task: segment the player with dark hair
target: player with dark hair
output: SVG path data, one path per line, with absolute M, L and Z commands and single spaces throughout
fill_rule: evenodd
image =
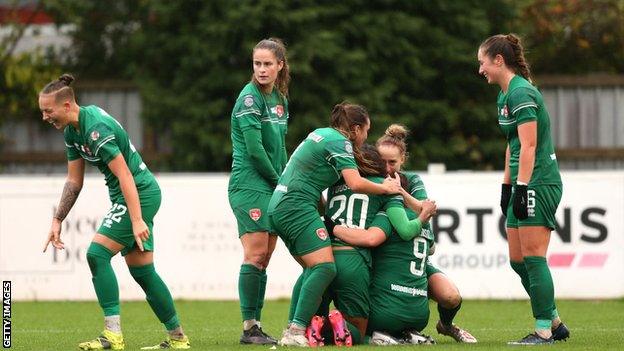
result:
M 271 38 L 258 42 L 252 52 L 253 73 L 251 80 L 241 91 L 231 114 L 231 134 L 233 153 L 232 169 L 228 189 L 229 202 L 237 221 L 239 237 L 243 247 L 244 255 L 240 269 L 238 285 L 241 312 L 243 323 L 243 332 L 240 338 L 240 344 L 275 344 L 277 341 L 263 331 L 260 322 L 267 280 L 266 269 L 275 248 L 277 237 L 269 222 L 267 214 L 268 203 L 287 160 L 285 140 L 289 115 L 288 108 L 288 86 L 290 79 L 285 46 L 279 39 Z
M 322 340 L 319 335 L 314 335 L 308 327 L 319 307 L 323 294 L 336 275 L 336 268 L 328 234 L 319 214 L 317 206 L 323 190 L 334 184 L 342 178 L 349 187 L 355 191 L 374 194 L 387 194 L 400 192 L 397 180 L 387 179 L 381 184 L 375 183 L 359 176 L 358 168 L 371 169 L 370 162 L 363 158 L 360 148 L 368 136 L 370 121 L 368 113 L 363 106 L 346 103 L 340 103 L 332 109 L 330 127 L 316 129 L 296 148 L 279 180 L 269 204 L 269 215 L 272 225 L 293 256 L 304 268 L 304 272 L 293 290 L 289 325 L 280 341 L 280 345 L 305 347 L 318 345 Z
M 532 83 L 529 66 L 524 57 L 524 50 L 518 37 L 513 34 L 504 35 L 500 34 L 487 38 L 478 48 L 479 73 L 484 76 L 489 84 L 496 84 L 501 88 L 497 100 L 498 123 L 507 141 L 504 175 L 500 205 L 503 213 L 507 218 L 506 224 L 511 268 L 520 276 L 522 284 L 530 298 L 535 324 L 535 331 L 520 340 L 509 344 L 528 345 L 547 344 L 569 338 L 569 330 L 561 321 L 555 304 L 553 280 L 545 257 L 549 244 L 551 232 L 556 227 L 555 214 L 562 196 L 562 184 L 550 129 L 550 118 L 541 94 Z

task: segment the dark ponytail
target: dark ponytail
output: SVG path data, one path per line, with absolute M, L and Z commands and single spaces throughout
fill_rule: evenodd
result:
M 331 117 L 330 126 L 337 130 L 352 142 L 355 140 L 355 135 L 353 135 L 353 127 L 356 125 L 363 127 L 369 122 L 369 116 L 367 111 L 362 105 L 352 104 L 345 102 L 335 105 L 331 112 Z M 359 168 L 361 172 L 368 174 L 376 174 L 375 165 L 365 157 L 359 147 L 354 144 L 353 147 L 353 153 Z
M 492 36 L 486 39 L 480 46 L 480 47 L 486 55 L 492 59 L 497 55 L 501 55 L 509 68 L 513 69 L 515 73 L 520 75 L 530 82 L 532 82 L 532 78 L 529 65 L 524 56 L 524 49 L 518 36 L 511 33 L 506 35 L 501 34 Z

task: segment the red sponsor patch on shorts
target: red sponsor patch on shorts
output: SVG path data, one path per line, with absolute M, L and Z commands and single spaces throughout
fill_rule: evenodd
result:
M 262 214 L 260 209 L 256 208 L 249 210 L 249 215 L 252 220 L 257 221 L 259 220 Z
M 316 230 L 316 232 L 317 236 L 322 240 L 326 240 L 328 236 L 327 232 L 325 228 L 320 228 Z

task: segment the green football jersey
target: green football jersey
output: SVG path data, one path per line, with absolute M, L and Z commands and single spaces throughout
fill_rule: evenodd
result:
M 510 169 L 512 184 L 516 182 L 518 174 L 520 150 L 520 142 L 517 127 L 525 122 L 537 121 L 537 139 L 534 168 L 529 184 L 534 185 L 548 184 L 553 185 L 561 184 L 561 179 L 551 136 L 549 115 L 540 92 L 529 82 L 521 76 L 515 75 L 510 82 L 507 93 L 499 92 L 497 103 L 499 125 L 508 142 L 510 150 Z
M 409 314 L 418 309 L 423 308 L 422 303 L 426 303 L 428 285 L 426 271 L 426 262 L 428 250 L 432 243 L 430 239 L 419 236 L 409 241 L 403 241 L 397 233 L 393 232 L 391 236 L 380 246 L 372 250 L 373 256 L 373 266 L 370 291 L 372 308 L 396 312 L 397 315 Z M 409 220 L 417 218 L 413 211 L 407 210 Z
M 342 181 L 334 185 L 328 189 L 328 196 L 325 214 L 334 222 L 350 228 L 364 229 L 369 228 L 380 211 L 385 211 L 389 208 L 394 207 L 403 207 L 403 198 L 399 195 L 379 195 L 355 193 Z M 369 266 L 371 261 L 370 250 L 367 248 L 355 247 L 365 259 Z M 333 246 L 351 246 L 331 234 L 330 236 Z M 375 183 L 382 184 L 385 178 L 380 177 L 367 177 L 367 179 Z M 385 225 L 380 228 L 389 236 L 392 228 L 387 220 Z
M 250 82 L 243 88 L 238 97 L 231 115 L 231 135 L 233 154 L 232 169 L 228 189 L 250 189 L 272 194 L 274 188 L 272 184 L 259 173 L 252 163 L 246 147 L 243 133 L 251 128 L 261 130 L 263 146 L 273 167 L 279 176 L 282 172 L 286 163 L 285 136 L 287 132 L 287 124 L 289 116 L 287 100 L 275 86 L 271 94 L 264 94 L 254 83 Z
M 269 205 L 269 211 L 275 209 L 280 202 L 286 199 L 291 199 L 296 208 L 316 207 L 320 198 L 322 191 L 336 183 L 341 177 L 341 171 L 345 169 L 357 169 L 357 165 L 353 155 L 352 143 L 343 135 L 333 128 L 319 128 L 310 133 L 304 141 L 300 143 L 291 156 L 279 180 L 273 196 Z
M 409 182 L 409 191 L 411 195 L 415 198 L 419 200 L 424 200 L 429 199 L 423 182 L 419 175 L 411 172 L 407 173 L 408 172 L 403 173 L 407 178 Z M 420 235 L 429 239 L 434 240 L 434 233 L 430 221 L 422 225 L 422 231 Z M 406 209 L 406 212 L 412 210 Z
M 80 158 L 97 167 L 104 174 L 111 202 L 116 203 L 125 203 L 119 184 L 119 180 L 108 167 L 108 163 L 118 155 L 122 154 L 133 177 L 139 194 L 146 194 L 153 191 L 158 192 L 159 188 L 153 175 L 142 160 L 140 155 L 130 141 L 126 132 L 119 122 L 98 106 L 91 105 L 85 107 L 81 106 L 79 113 L 79 127 L 77 131 L 71 124 L 64 129 L 64 135 L 67 159 L 71 161 Z

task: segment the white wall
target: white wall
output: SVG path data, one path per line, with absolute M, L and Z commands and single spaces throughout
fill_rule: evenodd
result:
M 103 178 L 99 176 L 88 176 L 79 199 L 65 222 L 62 236 L 67 250 L 42 252 L 51 217 L 63 187 L 64 177 L 37 177 L 14 176 L 0 178 L 0 279 L 12 281 L 14 300 L 95 300 L 85 254 L 89 243 L 109 205 Z M 156 267 L 176 298 L 197 299 L 237 299 L 237 281 L 242 252 L 237 235 L 236 224 L 227 200 L 227 175 L 178 175 L 164 174 L 158 176 L 163 193 L 163 203 L 155 221 Z M 557 297 L 584 298 L 624 296 L 624 171 L 614 172 L 569 172 L 564 174 L 564 195 L 557 214 L 557 220 L 564 229 L 561 236 L 554 232 L 548 254 Z M 433 261 L 455 281 L 465 298 L 514 298 L 525 297 L 519 280 L 508 264 L 506 243 L 499 229 L 500 211 L 498 207 L 501 173 L 447 173 L 440 175 L 422 175 L 430 197 L 437 200 L 440 210 L 437 218 L 438 244 Z M 278 239 L 278 246 L 268 270 L 267 298 L 289 297 L 293 283 L 301 270 Z M 113 261 L 120 287 L 121 299 L 143 299 L 143 293 L 130 276 L 121 257 L 115 257 Z

